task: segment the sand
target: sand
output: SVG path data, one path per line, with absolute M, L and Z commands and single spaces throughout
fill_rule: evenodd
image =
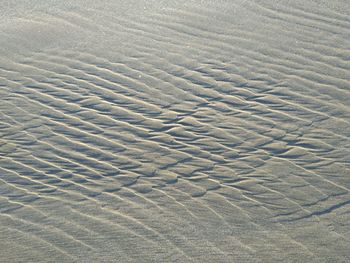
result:
M 0 13 L 0 262 L 318 262 L 350 262 L 350 2 L 345 0 L 324 1 L 230 0 L 177 1 L 133 0 L 24 1 L 2 1 Z

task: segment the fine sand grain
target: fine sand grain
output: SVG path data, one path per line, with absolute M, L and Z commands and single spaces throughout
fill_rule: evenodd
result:
M 344 0 L 185 0 L 170 1 L 150 0 L 77 0 L 71 1 L 49 0 L 3 0 L 0 9 L 0 263 L 27 262 L 256 262 L 350 262 L 350 1 Z

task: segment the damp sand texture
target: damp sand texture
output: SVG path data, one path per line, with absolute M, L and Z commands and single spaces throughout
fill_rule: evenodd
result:
M 79 263 L 148 262 L 239 262 L 277 262 L 350 263 L 350 4 L 348 0 L 202 0 L 171 1 L 151 0 L 74 0 L 70 1 L 48 0 L 3 0 L 0 12 L 0 263 L 75 262 Z

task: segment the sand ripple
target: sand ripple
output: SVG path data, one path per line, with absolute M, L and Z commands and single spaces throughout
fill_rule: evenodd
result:
M 350 192 L 350 80 L 349 47 L 350 33 L 349 4 L 345 1 L 325 3 L 278 1 L 176 1 L 169 3 L 134 1 L 76 1 L 68 5 L 35 1 L 14 7 L 6 6 L 0 13 L 3 22 L 0 26 L 0 244 L 1 262 L 347 262 L 350 257 Z

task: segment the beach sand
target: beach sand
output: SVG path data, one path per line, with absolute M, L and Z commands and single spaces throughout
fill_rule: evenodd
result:
M 1 2 L 0 13 L 0 262 L 252 262 L 350 262 L 350 1 L 296 0 L 204 0 L 200 1 L 110 0 L 94 1 L 22 0 Z

